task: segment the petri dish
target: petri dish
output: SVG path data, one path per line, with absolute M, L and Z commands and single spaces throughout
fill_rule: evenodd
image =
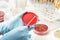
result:
M 44 24 L 37 24 L 34 28 L 34 33 L 40 35 L 44 35 L 48 33 L 48 26 Z
M 4 21 L 4 17 L 5 13 L 2 11 L 0 11 L 0 22 L 3 22 Z
M 27 12 L 22 15 L 22 20 L 25 25 L 30 26 L 36 24 L 36 23 L 38 19 L 38 17 L 35 13 L 31 12 Z
M 56 30 L 54 33 L 54 36 L 58 38 L 60 38 L 60 30 Z

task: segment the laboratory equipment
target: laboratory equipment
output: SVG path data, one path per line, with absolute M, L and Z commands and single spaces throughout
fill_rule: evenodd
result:
M 60 18 L 60 10 L 58 14 L 58 8 L 57 11 L 54 5 L 54 2 L 52 3 L 48 1 L 48 2 L 41 3 L 37 1 L 39 0 L 30 0 L 29 3 L 29 5 L 27 7 L 28 11 L 30 11 L 35 12 L 38 16 L 38 20 L 41 20 L 37 22 L 39 23 L 36 24 L 43 24 L 41 23 L 46 24 L 47 24 L 47 25 L 49 29 L 48 33 L 49 32 L 47 35 L 42 35 L 44 36 L 38 35 L 37 37 L 37 34 L 32 31 L 31 33 L 33 37 L 31 38 L 34 40 L 45 40 L 46 37 L 46 40 L 54 40 L 54 39 L 57 40 L 54 38 L 54 34 L 52 34 L 53 32 L 52 31 L 60 27 L 58 26 L 60 25 L 59 22 L 55 21 L 58 19 L 60 19 L 59 16 Z M 56 0 L 51 0 L 54 1 Z M 41 1 L 42 1 L 43 0 L 41 0 Z M 51 36 L 50 37 L 50 35 L 51 35 Z M 49 38 L 48 39 L 48 37 L 49 37 Z M 50 39 L 50 38 L 51 38 L 52 39 Z
M 55 0 L 47 0 L 47 2 L 54 3 Z
M 4 21 L 4 17 L 5 13 L 2 11 L 0 11 L 0 22 L 3 22 Z
M 60 38 L 60 30 L 56 30 L 54 33 L 54 36 L 58 38 Z
M 55 0 L 33 0 L 33 1 L 41 3 L 54 3 Z
M 44 24 L 37 24 L 34 28 L 34 32 L 39 35 L 44 35 L 48 33 L 48 26 Z
M 54 4 L 57 9 L 60 9 L 60 0 L 55 0 Z
M 34 9 L 32 11 L 36 12 L 36 14 L 37 14 L 39 18 L 38 18 L 40 21 L 41 24 L 42 22 L 48 25 L 54 25 L 54 27 L 50 26 L 49 29 L 51 30 L 52 27 L 54 29 L 57 24 L 55 20 L 60 19 L 59 16 L 60 18 L 60 13 L 58 13 L 58 9 L 55 8 L 54 4 L 55 0 L 51 0 L 52 1 L 47 0 L 49 1 L 43 3 L 37 2 L 39 0 L 32 0 L 29 2 L 33 4 L 29 4 L 32 5 L 33 5 Z M 51 2 L 52 2 L 53 1 L 53 3 L 48 3 Z M 41 0 L 41 1 L 42 1 L 43 0 Z M 34 1 L 35 2 L 33 2 L 33 1 Z M 30 7 L 31 7 L 32 6 L 30 6 Z
M 35 13 L 31 12 L 27 12 L 22 15 L 22 20 L 24 24 L 25 25 L 30 26 L 36 24 L 36 23 L 38 19 L 38 17 Z

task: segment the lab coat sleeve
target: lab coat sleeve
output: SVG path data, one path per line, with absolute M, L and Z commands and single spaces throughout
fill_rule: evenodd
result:
M 15 16 L 15 17 L 3 24 L 0 24 L 0 32 L 3 34 L 7 33 L 7 32 L 12 30 L 14 28 L 18 26 L 19 22 L 21 22 L 20 25 L 24 25 L 22 23 L 21 16 L 27 11 L 24 11 L 20 13 Z

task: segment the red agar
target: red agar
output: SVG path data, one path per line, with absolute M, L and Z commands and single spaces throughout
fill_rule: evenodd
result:
M 23 14 L 22 19 L 23 23 L 28 26 L 30 26 L 36 23 L 38 19 L 38 17 L 35 13 L 31 12 L 27 12 Z
M 35 31 L 34 32 L 38 34 L 45 34 L 47 31 L 48 30 L 48 26 L 44 24 L 37 24 L 34 29 Z

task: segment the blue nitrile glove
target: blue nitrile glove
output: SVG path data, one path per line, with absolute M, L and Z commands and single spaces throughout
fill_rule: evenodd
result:
M 27 26 L 20 26 L 16 28 L 15 28 L 9 32 L 3 35 L 4 36 L 0 39 L 2 40 L 31 40 L 30 37 L 31 39 L 31 35 L 28 34 L 28 32 L 33 28 L 32 26 L 29 30 Z
M 21 19 L 22 14 L 23 14 L 27 11 L 25 11 L 19 14 L 15 17 L 9 21 L 3 24 L 0 24 L 1 28 L 0 26 L 0 31 L 3 35 L 4 34 L 2 38 L 0 40 L 30 40 L 30 35 L 28 33 L 32 28 L 32 27 L 28 29 L 28 27 L 24 26 Z
M 23 11 L 15 16 L 14 18 L 10 18 L 12 19 L 6 22 L 7 23 L 0 24 L 0 32 L 3 34 L 8 33 L 6 32 L 10 31 L 16 27 L 18 27 L 18 25 L 23 26 L 22 19 L 21 21 L 21 17 L 26 11 L 27 10 Z M 19 23 L 20 21 L 20 25 Z

